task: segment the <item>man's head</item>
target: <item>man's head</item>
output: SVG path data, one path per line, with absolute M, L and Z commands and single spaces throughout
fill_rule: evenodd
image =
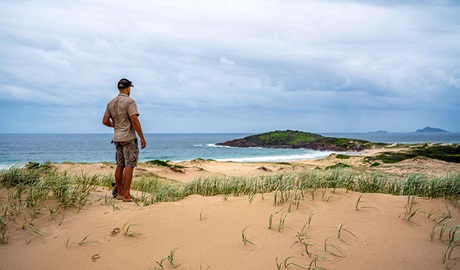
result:
M 125 78 L 122 78 L 118 83 L 117 87 L 120 92 L 127 92 L 128 96 L 131 89 L 131 87 L 135 87 L 134 86 L 131 81 Z
M 118 83 L 118 89 L 124 89 L 129 87 L 133 87 L 132 82 L 129 80 L 125 78 L 122 78 Z

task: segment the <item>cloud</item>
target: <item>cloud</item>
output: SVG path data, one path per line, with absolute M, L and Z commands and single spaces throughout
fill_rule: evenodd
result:
M 220 56 L 222 57 L 220 57 L 220 62 L 222 65 L 229 66 L 234 66 L 237 64 L 234 61 L 230 60 L 225 57 Z
M 0 60 L 0 85 L 3 90 L 0 100 L 2 114 L 20 111 L 0 132 L 47 132 L 51 122 L 61 123 L 52 132 L 98 132 L 107 131 L 99 123 L 106 103 L 117 93 L 115 85 L 119 78 L 126 77 L 134 81 L 133 96 L 138 103 L 147 132 L 254 132 L 285 128 L 318 131 L 414 130 L 427 125 L 436 126 L 437 120 L 444 129 L 460 131 L 458 121 L 451 115 L 458 115 L 460 79 L 458 22 L 459 6 L 455 1 L 362 1 L 302 1 L 298 0 L 242 1 L 139 1 L 134 4 L 119 0 L 109 2 L 81 0 L 66 2 L 49 0 L 31 1 L 1 1 L 0 9 L 7 10 L 0 19 Z M 431 113 L 435 123 L 423 123 L 419 116 Z M 38 110 L 42 116 L 33 124 L 27 123 Z M 68 118 L 78 125 L 64 125 Z M 82 117 L 81 112 L 88 112 L 88 118 Z

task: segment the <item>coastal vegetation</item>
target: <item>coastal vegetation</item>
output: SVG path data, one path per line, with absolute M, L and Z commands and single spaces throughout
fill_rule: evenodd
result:
M 445 161 L 449 162 L 453 162 L 460 163 L 460 144 L 449 144 L 445 145 L 441 144 L 423 144 L 417 145 L 406 146 L 406 148 L 400 151 L 394 152 L 382 152 L 375 156 L 365 158 L 368 161 L 375 161 L 379 160 L 385 163 L 396 163 L 404 160 L 421 156 Z
M 133 180 L 132 188 L 142 192 L 137 203 L 147 205 L 160 202 L 177 201 L 194 194 L 205 196 L 247 196 L 252 197 L 256 194 L 275 193 L 275 205 L 295 204 L 304 198 L 306 194 L 311 194 L 314 201 L 315 194 L 325 189 L 342 189 L 364 193 L 383 193 L 395 195 L 417 196 L 427 198 L 443 198 L 451 202 L 458 207 L 460 203 L 460 174 L 456 173 L 440 176 L 428 176 L 420 174 L 414 174 L 407 176 L 397 176 L 374 172 L 358 172 L 347 168 L 339 165 L 323 170 L 303 171 L 270 175 L 249 177 L 214 177 L 200 178 L 188 183 L 171 182 L 155 177 L 142 176 Z M 68 209 L 74 209 L 78 212 L 88 204 L 94 202 L 91 192 L 99 187 L 110 188 L 114 176 L 107 176 L 71 175 L 57 171 L 47 166 L 40 165 L 23 168 L 13 168 L 0 172 L 0 184 L 3 188 L 0 201 L 0 243 L 8 243 L 7 230 L 8 222 L 18 219 L 24 219 L 28 225 L 23 227 L 40 234 L 40 231 L 32 225 L 34 220 L 48 211 L 53 220 L 61 213 Z M 113 201 L 106 198 L 104 205 L 112 205 L 114 210 L 118 209 Z
M 246 177 L 202 177 L 188 183 L 183 183 L 165 180 L 155 176 L 141 176 L 133 179 L 132 189 L 144 192 L 139 199 L 145 204 L 179 200 L 190 195 L 197 194 L 205 196 L 228 195 L 238 196 L 292 190 L 306 191 L 311 189 L 315 190 L 323 188 L 343 188 L 347 190 L 365 193 L 383 193 L 395 195 L 418 196 L 428 198 L 444 198 L 454 202 L 460 200 L 460 173 L 454 173 L 443 176 L 429 176 L 421 174 L 413 174 L 406 176 L 391 175 L 373 171 L 367 172 L 351 170 L 348 165 L 341 163 L 323 169 Z M 36 210 L 35 214 L 31 213 L 32 218 L 43 212 L 41 208 L 48 199 L 55 200 L 56 207 L 82 209 L 91 199 L 91 192 L 98 187 L 110 189 L 114 180 L 112 175 L 94 175 L 90 176 L 86 174 L 77 175 L 59 172 L 51 167 L 40 166 L 36 168 L 11 168 L 7 170 L 0 171 L 0 186 L 7 190 L 7 194 L 2 194 L 0 202 L 2 217 L 14 213 L 8 207 L 8 203 L 18 204 L 16 210 Z
M 36 234 L 41 234 L 40 230 L 32 225 L 34 220 L 48 211 L 52 220 L 67 209 L 73 208 L 78 212 L 93 199 L 91 193 L 97 186 L 110 186 L 112 181 L 108 182 L 108 176 L 102 176 L 82 174 L 77 176 L 59 172 L 51 167 L 49 163 L 41 164 L 30 163 L 24 168 L 12 168 L 0 171 L 0 185 L 2 188 L 0 195 L 0 243 L 4 244 L 8 243 L 7 230 L 8 221 L 14 221 L 19 218 L 24 220 L 23 229 L 31 231 Z
M 430 236 L 432 240 L 439 237 L 446 247 L 440 256 L 443 262 L 450 267 L 455 253 L 460 249 L 460 240 L 455 235 L 460 226 L 447 223 L 452 220 L 451 207 L 460 207 L 460 172 L 443 175 L 427 175 L 421 174 L 399 175 L 373 171 L 359 171 L 339 164 L 323 169 L 236 177 L 222 176 L 202 177 L 187 183 L 176 182 L 150 175 L 141 175 L 133 179 L 132 189 L 139 191 L 136 203 L 145 206 L 161 202 L 177 201 L 194 194 L 205 196 L 222 196 L 223 201 L 232 196 L 247 196 L 250 205 L 255 198 L 268 198 L 274 209 L 268 218 L 268 228 L 277 233 L 284 233 L 292 224 L 285 224 L 296 210 L 307 204 L 328 203 L 337 199 L 336 194 L 342 194 L 354 191 L 361 194 L 351 207 L 353 211 L 364 211 L 375 207 L 364 200 L 366 193 L 380 193 L 407 196 L 404 213 L 399 217 L 409 224 L 416 224 L 421 213 L 427 218 L 433 220 L 434 225 Z M 48 164 L 32 164 L 23 168 L 11 168 L 0 172 L 0 244 L 7 244 L 9 237 L 15 229 L 26 230 L 40 238 L 46 233 L 42 227 L 34 225 L 38 219 L 49 218 L 58 226 L 62 224 L 69 212 L 77 213 L 82 209 L 97 205 L 107 206 L 116 211 L 120 210 L 120 203 L 113 198 L 95 191 L 102 188 L 110 190 L 113 176 L 62 173 Z M 359 231 L 346 220 L 336 223 L 335 235 L 323 239 L 323 248 L 319 248 L 318 241 L 311 241 L 306 233 L 316 213 L 311 209 L 308 220 L 304 221 L 302 229 L 298 228 L 296 238 L 302 247 L 302 256 L 311 260 L 310 265 L 327 261 L 325 256 L 332 258 L 347 258 L 347 252 L 342 246 L 353 238 L 359 236 Z M 421 210 L 418 204 L 419 198 L 443 198 L 446 203 L 446 212 L 441 216 Z M 248 246 L 256 246 L 260 244 L 260 238 L 253 233 L 256 226 L 244 224 L 241 231 L 241 241 Z M 72 237 L 83 240 L 72 242 L 70 236 L 64 239 L 64 247 L 81 246 L 98 243 L 92 234 L 85 233 L 83 237 Z M 133 229 L 140 224 L 128 220 L 115 234 L 122 232 L 123 236 L 135 237 L 145 235 Z M 290 265 L 301 266 L 293 256 L 276 258 L 276 265 L 285 268 Z M 175 248 L 168 256 L 156 262 L 160 268 L 166 267 L 164 263 L 168 261 L 172 268 L 176 265 Z M 201 209 L 199 221 L 203 221 L 203 209 Z M 167 167 L 168 162 L 155 162 Z M 442 236 L 448 234 L 448 241 Z M 91 259 L 98 259 L 95 253 Z M 24 224 L 18 229 L 17 224 Z
M 253 135 L 243 138 L 220 143 L 217 144 L 234 147 L 255 147 L 278 148 L 301 148 L 317 150 L 349 151 L 361 151 L 365 149 L 380 148 L 388 145 L 384 143 L 374 143 L 364 140 L 345 138 L 341 138 L 325 137 L 317 134 L 298 131 L 287 130 L 283 131 L 276 131 Z
M 185 167 L 180 165 L 174 164 L 170 164 L 169 161 L 164 161 L 156 159 L 154 160 L 150 160 L 145 162 L 146 164 L 153 165 L 157 166 L 166 167 L 172 170 L 172 171 L 179 172 L 184 172 L 180 169 L 184 169 Z

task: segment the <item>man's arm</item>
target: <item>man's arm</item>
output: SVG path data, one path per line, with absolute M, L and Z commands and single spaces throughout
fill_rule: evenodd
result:
M 104 115 L 103 120 L 102 118 L 102 123 L 107 126 L 110 127 L 114 127 L 113 123 L 108 116 Z
M 141 125 L 139 120 L 137 114 L 132 114 L 134 115 L 130 115 L 130 119 L 134 129 L 136 131 L 140 138 L 141 142 L 141 147 L 143 150 L 146 146 L 146 142 L 143 133 Z

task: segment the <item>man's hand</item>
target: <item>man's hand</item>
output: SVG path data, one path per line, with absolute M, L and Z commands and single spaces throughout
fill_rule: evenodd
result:
M 103 124 L 109 127 L 114 127 L 113 123 L 108 116 L 104 115 L 102 121 Z
M 146 146 L 146 142 L 144 138 L 141 138 L 141 149 L 144 149 Z
M 134 115 L 130 115 L 130 119 L 134 129 L 136 131 L 140 138 L 141 142 L 141 149 L 144 149 L 146 146 L 146 142 L 143 133 L 141 125 L 139 120 L 136 114 L 132 114 Z

